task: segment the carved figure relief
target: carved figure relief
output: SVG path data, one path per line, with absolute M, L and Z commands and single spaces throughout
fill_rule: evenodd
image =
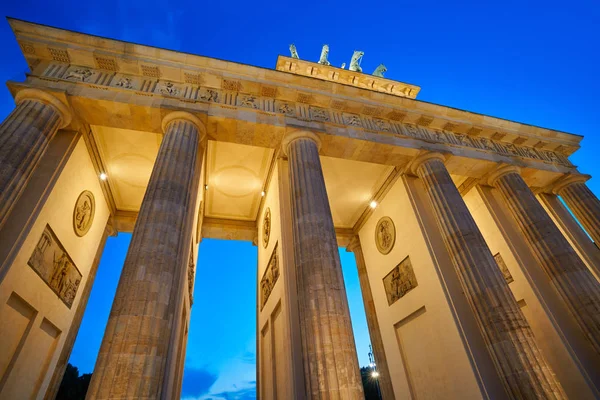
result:
M 263 246 L 265 249 L 268 245 L 270 237 L 271 229 L 271 217 L 270 208 L 267 208 L 267 209 L 264 216 L 262 230 L 262 236 Z
M 161 88 L 160 87 L 160 92 L 161 94 L 165 94 L 171 96 L 175 96 L 179 95 L 180 91 L 181 90 L 177 87 L 171 82 L 164 82 Z
M 391 270 L 383 279 L 385 289 L 388 302 L 388 305 L 391 305 L 402 297 L 411 290 L 418 286 L 418 283 L 408 255 L 403 261 Z
M 38 243 L 28 261 L 28 264 L 56 294 L 68 308 L 71 308 L 77 292 L 82 276 L 72 260 L 48 224 L 46 226 L 38 242 Z
M 343 114 L 344 121 L 347 125 L 356 126 L 362 126 L 362 123 L 359 116 L 358 115 L 350 114 Z
M 392 249 L 395 243 L 396 233 L 394 224 L 390 217 L 381 217 L 376 226 L 375 233 L 375 239 L 376 245 L 379 251 L 384 255 L 389 253 Z
M 120 87 L 127 89 L 131 89 L 133 88 L 132 79 L 128 77 L 121 77 L 115 84 L 115 86 Z
M 280 273 L 279 269 L 277 251 L 277 244 L 276 244 L 271 255 L 269 262 L 266 269 L 260 282 L 260 310 L 262 310 L 268 299 L 278 279 Z
M 188 265 L 188 286 L 190 305 L 191 307 L 193 304 L 193 290 L 195 275 L 195 266 L 194 259 L 193 257 L 194 253 L 193 249 L 190 249 L 190 255 Z
M 314 120 L 321 121 L 329 121 L 329 114 L 327 110 L 322 108 L 316 107 L 310 107 L 311 118 Z
M 218 103 L 219 101 L 219 92 L 215 90 L 208 89 L 204 89 L 199 92 L 198 98 L 201 100 L 205 101 Z
M 76 235 L 80 237 L 84 236 L 89 230 L 93 221 L 95 213 L 95 200 L 92 192 L 86 190 L 81 193 L 76 201 L 73 213 L 73 227 Z
M 390 132 L 391 130 L 391 126 L 387 121 L 380 119 L 373 118 L 373 121 L 378 130 L 385 132 Z
M 294 116 L 295 114 L 295 109 L 293 105 L 293 104 L 282 102 L 276 102 L 276 106 L 279 113 L 282 113 L 288 116 Z
M 494 254 L 494 258 L 500 269 L 507 283 L 510 283 L 514 281 L 514 280 L 503 259 L 500 254 L 501 253 Z
M 68 72 L 66 76 L 65 75 L 65 79 L 70 80 L 74 80 L 84 82 L 88 80 L 92 75 L 93 74 L 91 70 L 86 68 L 77 68 Z
M 239 106 L 251 108 L 258 109 L 259 107 L 256 97 L 251 95 L 240 95 L 237 100 L 237 105 Z

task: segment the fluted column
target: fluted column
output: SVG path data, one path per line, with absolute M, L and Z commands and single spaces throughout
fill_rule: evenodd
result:
M 366 265 L 359 238 L 356 235 L 347 246 L 347 251 L 354 252 L 363 301 L 368 328 L 373 351 L 375 357 L 376 367 L 379 374 L 378 380 L 383 400 L 393 400 L 395 398 L 382 339 L 378 320 L 370 284 L 366 268 Z
M 459 277 L 466 296 L 474 312 L 497 370 L 511 398 L 520 399 L 544 399 L 565 398 L 564 392 L 538 347 L 532 331 L 492 255 L 484 239 L 444 164 L 444 156 L 438 153 L 426 153 L 416 159 L 412 166 L 412 172 L 421 178 L 430 201 L 445 245 Z
M 47 148 L 48 144 L 59 128 L 69 125 L 71 118 L 71 113 L 68 107 L 52 95 L 37 89 L 22 89 L 15 97 L 17 106 L 0 125 L 0 227 L 3 225 L 11 209 L 20 196 L 32 172 Z
M 585 334 L 596 350 L 600 353 L 600 284 L 585 265 L 554 223 L 520 175 L 518 168 L 509 166 L 499 169 L 490 176 L 489 183 L 498 189 L 516 221 L 525 239 L 537 260 L 545 271 L 559 294 L 563 299 Z
M 286 135 L 281 147 L 289 160 L 290 194 L 294 248 L 294 257 L 297 273 L 297 282 L 306 389 L 308 397 L 312 399 L 364 399 L 348 305 L 334 227 L 319 157 L 320 141 L 314 133 L 297 131 Z
M 169 398 L 171 394 L 167 390 L 172 379 L 170 362 L 173 352 L 177 347 L 178 336 L 172 328 L 181 316 L 181 302 L 187 282 L 187 272 L 192 236 L 194 209 L 196 201 L 202 155 L 198 148 L 205 133 L 203 125 L 194 115 L 182 112 L 172 112 L 163 119 L 164 137 L 161 144 L 136 223 L 88 393 L 87 399 L 143 398 L 148 399 Z
M 556 184 L 553 190 L 554 193 L 560 195 L 570 209 L 592 238 L 596 244 L 600 245 L 600 201 L 588 187 L 585 183 L 590 177 L 589 175 L 567 175 Z

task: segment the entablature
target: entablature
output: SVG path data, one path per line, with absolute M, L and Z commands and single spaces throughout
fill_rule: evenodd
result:
M 265 69 L 86 35 L 14 20 L 9 20 L 32 70 L 27 80 L 37 86 L 53 82 L 55 88 L 63 88 L 73 95 L 82 91 L 73 90 L 74 86 L 110 91 L 116 100 L 126 98 L 119 93 L 127 92 L 157 100 L 147 101 L 157 103 L 158 99 L 175 100 L 192 103 L 205 103 L 276 115 L 335 127 L 346 126 L 355 130 L 408 137 L 424 141 L 490 152 L 503 156 L 525 158 L 568 167 L 572 166 L 567 157 L 578 148 L 581 137 L 574 135 L 476 114 L 389 94 L 284 72 Z

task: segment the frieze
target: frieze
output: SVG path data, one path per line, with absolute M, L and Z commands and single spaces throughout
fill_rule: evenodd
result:
M 268 264 L 266 269 L 260 282 L 260 310 L 262 310 L 268 299 L 277 281 L 280 274 L 278 261 L 277 250 L 277 242 L 275 245 Z
M 189 100 L 210 102 L 250 108 L 259 111 L 273 112 L 308 121 L 342 124 L 358 129 L 368 129 L 420 140 L 490 152 L 509 157 L 518 157 L 571 167 L 572 165 L 565 154 L 533 147 L 521 146 L 519 141 L 509 143 L 477 136 L 482 132 L 481 128 L 473 127 L 465 134 L 452 132 L 454 125 L 448 122 L 442 130 L 430 128 L 427 122 L 431 117 L 424 117 L 420 119 L 422 125 L 404 123 L 405 113 L 394 111 L 387 113 L 384 118 L 380 117 L 376 118 L 365 116 L 364 120 L 357 114 L 335 112 L 334 109 L 343 109 L 343 102 L 332 100 L 330 109 L 309 105 L 315 100 L 311 94 L 297 93 L 296 102 L 275 99 L 274 105 L 263 97 L 242 93 L 234 94 L 231 90 L 240 91 L 243 85 L 238 81 L 222 79 L 222 87 L 226 92 L 214 88 L 198 87 L 192 91 L 171 82 L 160 82 L 156 79 L 143 81 L 139 90 L 136 86 L 137 78 L 117 75 L 110 85 L 121 89 L 138 90 L 171 97 L 184 97 Z M 87 84 L 107 84 L 110 80 L 107 75 L 91 68 L 71 66 L 61 78 L 69 81 Z M 160 74 L 158 70 L 146 70 L 144 76 L 156 76 Z M 43 76 L 56 75 L 53 68 L 48 68 Z M 370 114 L 378 114 L 368 107 L 362 107 Z M 299 105 L 308 104 L 306 112 Z M 102 75 L 95 79 L 96 74 Z
M 383 278 L 383 282 L 388 302 L 388 305 L 391 305 L 408 293 L 411 290 L 417 287 L 418 283 L 409 257 L 407 256 L 402 262 L 395 267 Z
M 71 308 L 81 281 L 82 275 L 75 265 L 73 261 L 49 225 L 47 224 L 33 252 L 28 261 L 28 265 L 32 268 L 69 309 Z

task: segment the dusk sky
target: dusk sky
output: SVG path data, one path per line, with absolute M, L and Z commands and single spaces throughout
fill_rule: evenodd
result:
M 131 2 L 105 0 L 101 2 L 5 0 L 0 5 L 2 15 L 86 33 L 274 69 L 278 53 L 288 55 L 288 45 L 295 42 L 300 58 L 317 61 L 323 44 L 329 44 L 332 65 L 348 64 L 353 50 L 364 50 L 363 71 L 370 74 L 380 62 L 387 66 L 386 78 L 421 86 L 420 100 L 586 136 L 581 148 L 571 159 L 581 172 L 600 176 L 598 157 L 600 146 L 600 71 L 599 38 L 600 4 L 596 1 L 502 1 L 492 5 L 482 1 L 462 2 L 395 1 L 370 3 L 351 0 L 335 2 L 186 1 L 176 2 L 151 0 Z M 255 399 L 256 293 L 256 247 L 244 242 L 204 240 L 200 249 L 182 396 L 189 399 Z M 121 235 L 109 238 L 71 360 L 83 372 L 92 372 L 131 235 Z M 341 255 L 360 364 L 366 366 L 369 341 L 353 255 L 342 250 Z M 7 22 L 0 20 L 0 45 L 2 49 L 0 81 L 23 80 L 27 67 Z M 0 118 L 4 119 L 15 105 L 7 89 L 3 87 L 0 91 Z M 600 194 L 600 177 L 587 182 L 596 194 Z

